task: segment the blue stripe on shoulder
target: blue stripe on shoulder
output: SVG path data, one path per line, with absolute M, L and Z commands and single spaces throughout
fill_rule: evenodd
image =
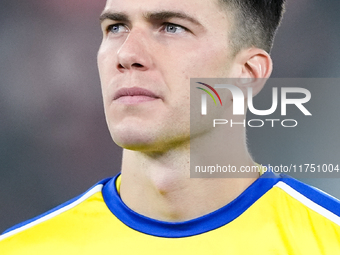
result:
M 19 228 L 24 226 L 39 219 L 56 211 L 72 203 L 77 200 L 83 196 L 90 190 L 96 186 L 101 184 L 106 185 L 104 184 L 111 180 L 111 178 L 108 178 L 101 181 L 100 181 L 94 185 L 92 187 L 82 194 L 60 205 L 40 215 L 28 220 L 21 223 L 17 224 L 3 232 L 2 234 L 5 234 Z
M 317 204 L 331 212 L 340 217 L 340 202 L 339 200 L 320 190 L 316 189 L 316 188 L 301 182 L 293 178 L 289 177 L 285 175 L 281 175 L 282 179 L 282 181 L 303 195 Z

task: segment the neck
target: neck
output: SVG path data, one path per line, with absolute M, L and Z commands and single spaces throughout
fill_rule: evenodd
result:
M 242 193 L 258 177 L 257 173 L 246 178 L 190 178 L 190 158 L 198 161 L 203 158 L 198 155 L 190 157 L 190 147 L 195 148 L 201 147 L 202 142 L 213 141 L 219 141 L 213 136 L 221 137 L 216 134 L 212 134 L 204 138 L 194 139 L 190 142 L 179 147 L 173 148 L 162 153 L 147 153 L 136 151 L 124 150 L 123 157 L 120 192 L 122 199 L 127 206 L 136 212 L 143 215 L 154 219 L 173 222 L 180 221 L 185 221 L 202 216 L 218 209 L 229 203 Z M 235 133 L 229 135 L 229 142 L 223 144 L 223 148 L 232 148 L 232 150 L 215 150 L 213 155 L 223 158 L 232 165 L 237 166 L 251 166 L 255 164 L 247 151 L 245 143 L 240 144 L 239 135 L 245 131 L 241 131 L 236 139 Z

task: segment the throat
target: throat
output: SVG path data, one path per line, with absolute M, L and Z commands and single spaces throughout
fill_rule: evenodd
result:
M 251 179 L 194 179 L 171 175 L 162 175 L 158 175 L 146 180 L 139 179 L 140 183 L 146 183 L 146 185 L 137 185 L 133 188 L 124 181 L 124 174 L 122 177 L 121 196 L 124 203 L 133 210 L 138 213 L 153 219 L 170 222 L 179 222 L 194 219 L 212 212 L 228 204 L 244 191 L 257 178 Z
M 172 153 L 157 155 L 157 157 L 152 157 L 136 151 L 124 150 L 121 177 L 120 195 L 124 203 L 132 210 L 142 215 L 158 220 L 172 222 L 178 222 L 190 220 L 210 213 L 226 205 L 236 198 L 258 178 L 258 176 L 246 178 L 190 178 L 190 151 L 172 151 Z M 247 165 L 254 163 L 245 156 L 242 160 Z

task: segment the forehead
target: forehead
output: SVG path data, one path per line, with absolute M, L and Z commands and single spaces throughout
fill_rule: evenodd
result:
M 120 12 L 125 13 L 130 16 L 136 16 L 154 12 L 165 11 L 179 12 L 187 14 L 196 18 L 201 21 L 218 20 L 220 23 L 222 18 L 224 21 L 227 17 L 225 10 L 220 5 L 218 0 L 123 0 L 107 0 L 105 7 L 103 12 L 109 11 Z

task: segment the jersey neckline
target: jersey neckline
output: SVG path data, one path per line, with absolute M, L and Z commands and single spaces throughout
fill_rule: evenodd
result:
M 105 203 L 111 212 L 122 222 L 133 229 L 146 234 L 160 237 L 177 238 L 192 236 L 204 233 L 218 228 L 234 220 L 244 212 L 279 181 L 280 177 L 272 172 L 266 172 L 253 183 L 242 193 L 235 199 L 226 205 L 219 209 L 206 215 L 191 220 L 180 222 L 168 222 L 152 219 L 137 213 L 126 206 L 119 196 L 116 186 L 116 180 L 120 174 L 117 175 L 104 185 L 102 192 Z

